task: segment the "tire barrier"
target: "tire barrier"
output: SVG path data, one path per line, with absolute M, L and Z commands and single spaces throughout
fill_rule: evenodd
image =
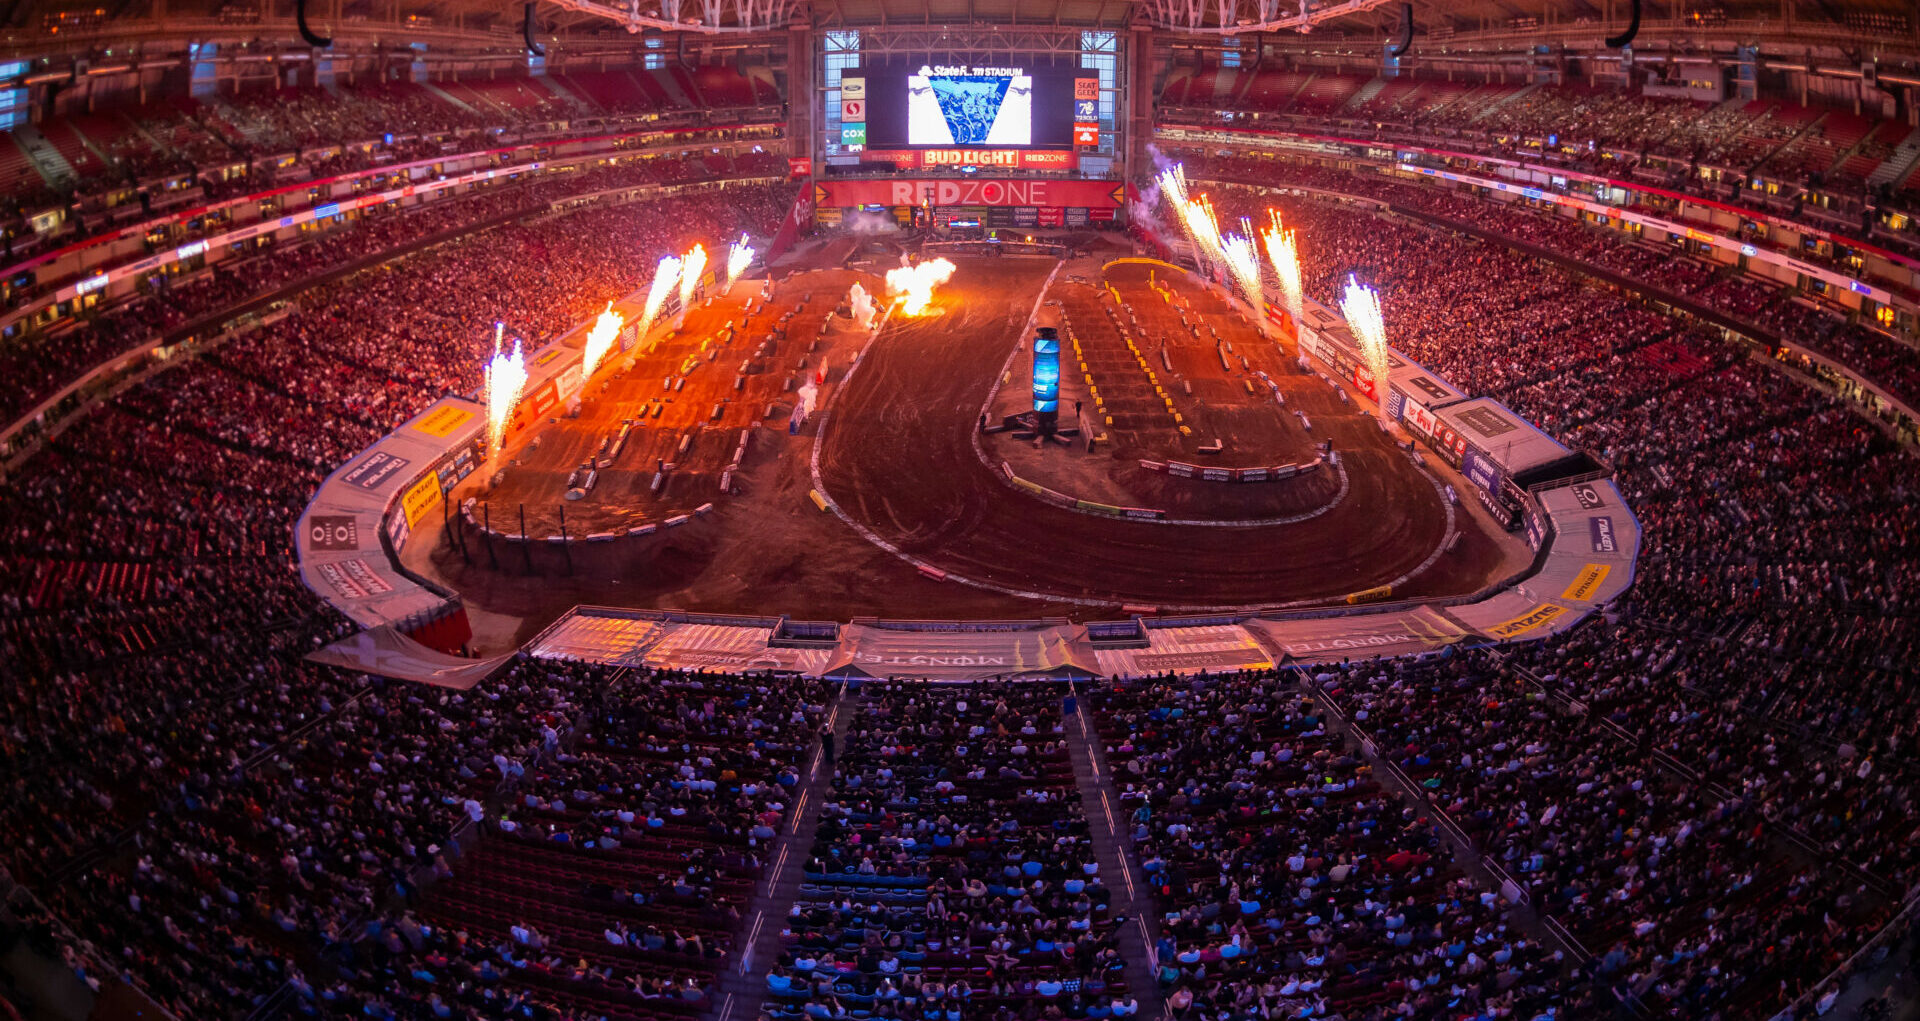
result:
M 1007 462 L 1001 461 L 1001 471 L 1011 484 L 1050 504 L 1077 511 L 1105 516 L 1135 520 L 1159 520 L 1166 518 L 1166 512 L 1162 509 L 1131 507 L 1105 504 L 1081 499 L 1059 492 L 1018 476 Z
M 1344 601 L 1350 605 L 1355 605 L 1372 602 L 1383 601 L 1391 597 L 1393 589 L 1391 585 L 1381 585 L 1347 595 Z
M 1205 466 L 1175 461 L 1158 461 L 1143 459 L 1138 462 L 1142 468 L 1176 477 L 1213 482 L 1240 482 L 1247 483 L 1280 481 L 1319 470 L 1325 462 L 1324 458 L 1316 457 L 1313 461 L 1299 464 L 1237 468 Z
M 642 537 L 655 534 L 662 528 L 662 522 L 651 522 L 624 528 L 585 534 L 565 534 L 553 533 L 542 536 L 526 536 L 524 541 L 561 545 L 608 542 L 623 537 Z M 519 533 L 487 528 L 471 508 L 463 508 L 463 515 L 468 527 L 478 534 L 483 534 L 504 542 L 518 543 L 524 540 Z M 673 527 L 687 523 L 697 516 L 703 517 L 712 513 L 717 505 L 709 502 L 696 507 L 692 512 L 665 519 L 665 527 Z

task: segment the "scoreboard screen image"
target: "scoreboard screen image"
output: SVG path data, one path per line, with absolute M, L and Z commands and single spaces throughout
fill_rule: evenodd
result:
M 915 75 L 907 78 L 909 146 L 987 145 L 992 146 L 1027 146 L 1033 144 L 1033 79 L 1031 75 L 991 76 Z
M 842 81 L 842 124 L 864 123 L 864 145 L 877 149 L 928 147 L 1069 148 L 1076 143 L 1076 125 L 1086 126 L 1097 120 L 1098 83 L 1094 72 L 1065 69 L 933 65 L 912 68 L 871 67 L 844 71 Z

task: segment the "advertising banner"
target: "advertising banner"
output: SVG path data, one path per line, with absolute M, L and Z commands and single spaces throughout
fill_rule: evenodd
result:
M 427 513 L 439 504 L 442 493 L 439 477 L 431 473 L 424 476 L 406 490 L 402 497 L 402 504 L 407 524 L 410 529 L 417 526 Z
M 384 452 L 374 451 L 342 477 L 342 481 L 369 490 L 378 489 L 394 475 L 409 464 L 409 459 L 398 457 Z
M 1619 545 L 1611 515 L 1597 515 L 1589 519 L 1590 543 L 1591 552 L 1598 554 L 1614 554 L 1619 552 Z
M 311 551 L 352 551 L 360 549 L 356 518 L 351 515 L 328 515 L 314 514 L 309 516 L 307 524 L 307 548 Z
M 885 180 L 820 181 L 814 186 L 817 205 L 844 208 L 877 205 L 999 206 L 1068 207 L 1118 209 L 1124 202 L 1124 186 L 1113 182 L 1077 180 L 1005 180 L 910 179 Z

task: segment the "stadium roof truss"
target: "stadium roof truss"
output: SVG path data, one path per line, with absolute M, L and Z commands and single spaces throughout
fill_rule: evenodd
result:
M 963 32 L 942 26 L 892 26 L 882 29 L 864 29 L 861 34 L 860 51 L 864 58 L 900 55 L 920 57 L 950 54 L 957 60 L 966 54 L 991 53 L 1068 56 L 1078 56 L 1085 46 L 1080 28 L 1068 28 L 995 26 L 969 28 Z
M 1362 14 L 1390 4 L 1398 10 L 1399 0 L 1342 0 L 1336 3 L 1314 3 L 1310 0 L 1299 0 L 1297 5 L 1284 5 L 1281 0 L 1182 0 L 1143 0 L 1143 10 L 1149 11 L 1154 26 L 1180 32 L 1231 35 L 1288 31 L 1311 32 L 1315 26 L 1327 21 Z
M 696 0 L 629 0 L 625 3 L 610 3 L 599 0 L 547 0 L 552 6 L 612 21 L 632 34 L 650 30 L 716 34 L 760 32 L 787 27 L 804 5 L 798 0 Z

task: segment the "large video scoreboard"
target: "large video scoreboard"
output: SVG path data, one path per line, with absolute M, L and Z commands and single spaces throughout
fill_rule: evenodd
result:
M 841 149 L 852 152 L 929 151 L 959 153 L 970 151 L 1048 150 L 1065 152 L 1098 144 L 1099 80 L 1094 72 L 1069 68 L 922 64 L 847 68 L 840 79 Z M 926 164 L 974 162 L 963 154 L 917 162 Z M 997 165 L 1006 166 L 1006 157 L 998 157 Z

